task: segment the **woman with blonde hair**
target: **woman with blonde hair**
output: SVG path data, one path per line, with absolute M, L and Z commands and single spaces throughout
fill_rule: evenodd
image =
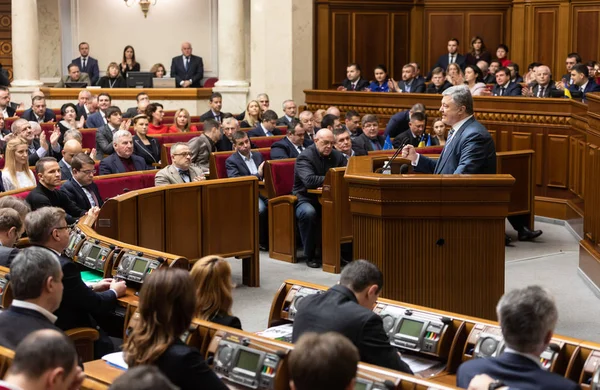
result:
M 154 74 L 154 77 L 159 78 L 167 77 L 166 76 L 166 70 L 163 64 L 159 63 L 155 63 L 150 70 L 150 72 Z
M 121 76 L 119 66 L 116 62 L 111 62 L 108 66 L 106 71 L 106 75 L 100 78 L 97 84 L 99 86 L 102 88 L 126 88 L 127 84 L 123 76 Z
M 28 145 L 27 141 L 20 137 L 16 137 L 7 142 L 5 157 L 5 166 L 2 173 L 2 181 L 5 191 L 36 186 L 36 181 L 33 172 L 29 169 L 28 162 Z
M 139 295 L 139 320 L 134 326 L 123 348 L 124 359 L 130 368 L 142 365 L 153 365 L 159 368 L 173 384 L 183 390 L 202 389 L 228 389 L 208 366 L 198 349 L 189 346 L 180 340 L 180 336 L 190 328 L 196 306 L 196 299 L 193 282 L 188 272 L 182 269 L 168 268 L 153 272 L 145 279 Z
M 240 125 L 241 128 L 255 128 L 261 121 L 261 115 L 259 102 L 255 100 L 251 100 L 247 105 L 246 111 L 242 121 Z
M 180 108 L 182 109 L 177 110 L 174 116 L 175 120 L 173 125 L 168 128 L 168 133 L 191 132 L 197 132 L 199 131 L 196 126 L 191 126 L 191 117 L 189 112 L 184 108 Z
M 239 319 L 231 314 L 231 310 L 233 302 L 232 295 L 231 269 L 229 263 L 223 258 L 216 256 L 205 256 L 197 261 L 192 268 L 190 274 L 195 284 L 197 301 L 196 306 L 196 317 L 204 320 L 239 329 L 242 329 L 241 323 Z

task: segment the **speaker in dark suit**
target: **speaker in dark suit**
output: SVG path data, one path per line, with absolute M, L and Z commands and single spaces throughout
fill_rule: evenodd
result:
M 71 63 L 75 64 L 79 67 L 80 71 L 89 75 L 90 79 L 91 85 L 96 85 L 99 79 L 99 69 L 98 62 L 96 59 L 89 56 L 84 57 L 79 57 L 72 60 Z
M 201 88 L 201 81 L 204 76 L 203 59 L 200 57 L 192 55 L 192 49 L 191 44 L 186 42 L 182 44 L 182 55 L 173 58 L 170 69 L 170 76 L 176 79 L 176 87 L 185 87 L 188 82 L 190 84 L 186 87 Z

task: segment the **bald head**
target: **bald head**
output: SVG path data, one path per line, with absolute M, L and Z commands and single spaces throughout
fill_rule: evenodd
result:
M 192 46 L 190 42 L 183 42 L 181 46 L 181 50 L 183 55 L 187 57 L 189 57 L 192 53 Z
M 338 117 L 339 119 L 340 115 L 340 110 L 335 106 L 330 106 L 327 110 L 325 114 L 325 115 L 330 114 Z
M 318 131 L 315 140 L 315 144 L 318 151 L 322 156 L 328 156 L 331 154 L 334 142 L 334 136 L 332 131 L 326 128 L 325 128 Z
M 550 83 L 552 77 L 550 68 L 545 65 L 541 65 L 536 68 L 535 74 L 536 82 L 540 85 L 545 87 L 546 86 Z
M 73 157 L 78 154 L 82 152 L 82 146 L 77 140 L 73 139 L 66 141 L 65 143 L 62 152 L 63 157 L 66 163 L 70 165 Z

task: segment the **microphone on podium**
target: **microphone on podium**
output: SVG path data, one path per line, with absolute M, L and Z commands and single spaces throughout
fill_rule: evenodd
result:
M 389 169 L 391 173 L 391 165 L 392 163 L 398 156 L 402 151 L 402 150 L 407 144 L 407 142 L 404 142 L 396 151 L 383 167 L 376 170 L 375 173 L 381 173 Z

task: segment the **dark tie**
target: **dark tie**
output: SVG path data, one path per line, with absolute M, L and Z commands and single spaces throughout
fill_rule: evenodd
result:
M 354 91 L 355 89 L 355 83 L 351 83 L 351 90 Z
M 82 71 L 85 71 L 86 70 L 86 66 L 87 60 L 85 57 L 83 60 L 82 67 Z
M 300 153 L 303 151 L 303 147 L 302 146 L 298 146 L 298 149 Z
M 450 55 L 450 63 L 454 63 L 454 55 Z
M 544 92 L 545 88 L 544 86 L 540 86 L 539 96 L 537 97 L 544 97 Z
M 221 120 L 220 115 L 216 115 L 215 118 L 216 121 L 220 123 L 221 123 Z
M 505 94 L 505 87 L 501 87 L 500 90 L 500 96 L 504 96 Z
M 93 203 L 92 207 L 99 206 L 98 198 L 97 197 L 90 187 L 91 186 L 84 186 L 84 187 L 91 195 L 93 199 L 94 205 Z
M 189 171 L 185 171 L 181 170 L 179 172 L 181 177 L 184 182 L 185 183 L 189 183 L 191 181 L 191 177 L 190 176 Z
M 184 63 L 186 72 L 188 71 L 189 65 L 189 61 L 190 61 L 189 57 L 186 57 Z

